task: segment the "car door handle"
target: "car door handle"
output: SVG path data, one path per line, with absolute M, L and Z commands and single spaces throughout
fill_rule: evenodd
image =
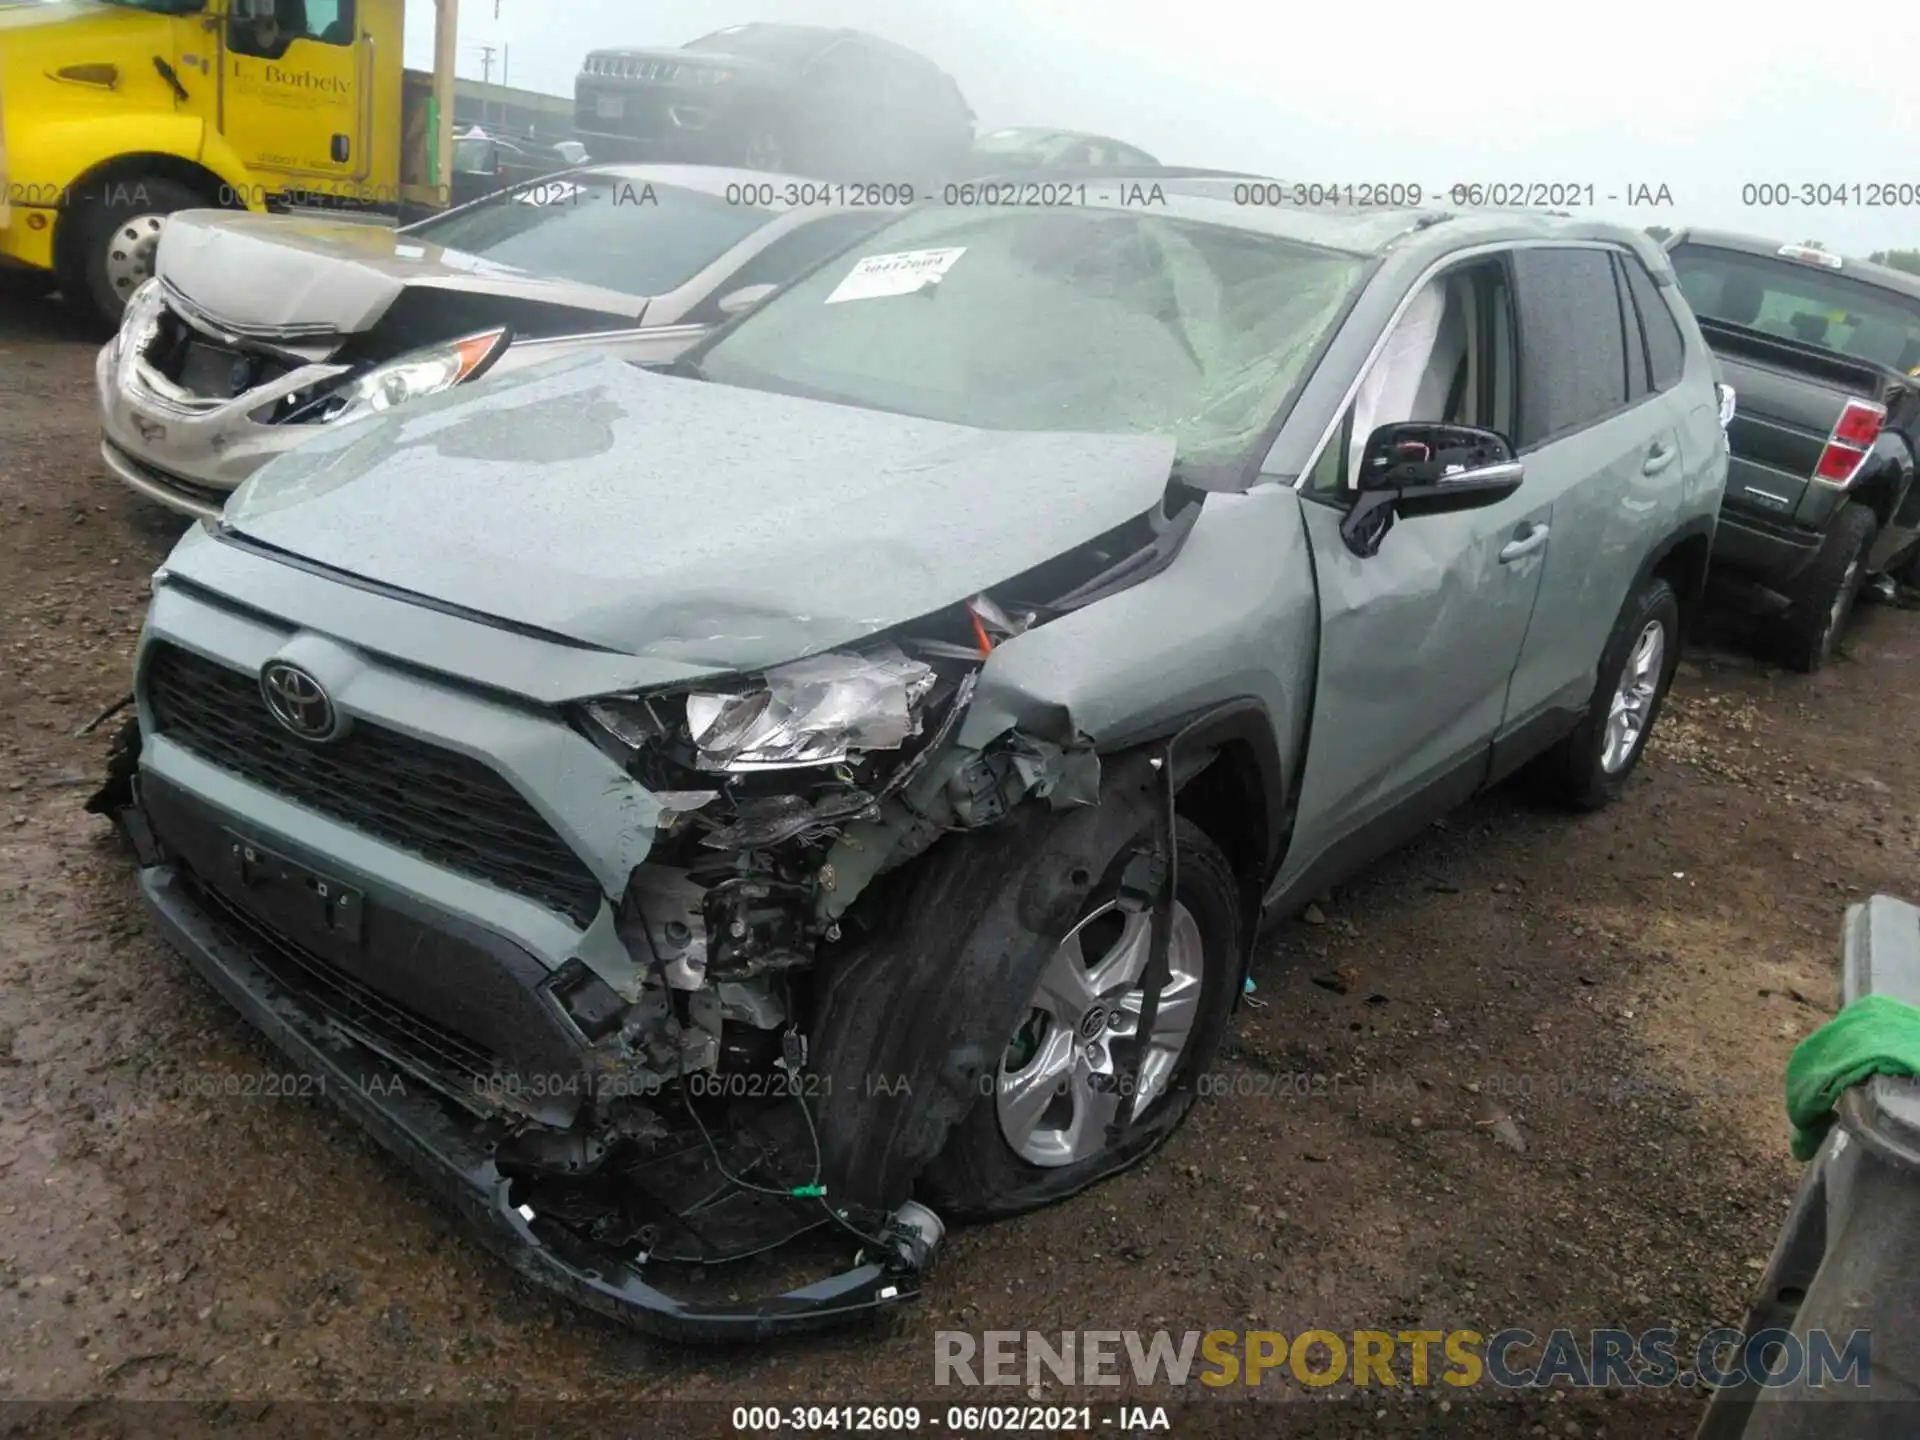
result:
M 1643 463 L 1643 474 L 1654 475 L 1665 469 L 1677 455 L 1677 447 L 1663 442 L 1657 442 Z
M 1549 536 L 1549 526 L 1545 524 L 1534 524 L 1525 528 L 1525 533 L 1516 532 L 1516 536 L 1499 551 L 1500 563 L 1511 563 L 1536 552 L 1545 546 Z

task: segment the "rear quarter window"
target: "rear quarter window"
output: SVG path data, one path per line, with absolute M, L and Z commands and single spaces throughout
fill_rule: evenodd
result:
M 1684 339 L 1666 298 L 1641 261 L 1632 255 L 1621 255 L 1620 260 L 1646 340 L 1654 388 L 1663 391 L 1678 383 L 1684 370 L 1685 354 Z

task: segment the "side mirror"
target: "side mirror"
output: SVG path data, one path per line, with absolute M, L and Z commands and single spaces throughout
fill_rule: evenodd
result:
M 727 294 L 717 302 L 717 308 L 721 314 L 730 317 L 740 314 L 752 308 L 779 288 L 776 284 L 764 283 L 745 287 Z
M 1369 436 L 1356 479 L 1357 498 L 1341 525 L 1341 535 L 1353 553 L 1364 558 L 1375 554 L 1396 518 L 1451 513 L 1495 504 L 1516 492 L 1525 474 L 1508 440 L 1497 432 L 1473 427 L 1424 423 L 1382 425 Z

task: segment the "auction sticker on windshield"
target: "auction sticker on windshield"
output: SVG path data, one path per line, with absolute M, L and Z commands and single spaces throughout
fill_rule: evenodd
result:
M 937 283 L 964 252 L 966 247 L 949 247 L 869 256 L 860 259 L 852 270 L 826 298 L 825 303 L 910 294 L 930 283 Z

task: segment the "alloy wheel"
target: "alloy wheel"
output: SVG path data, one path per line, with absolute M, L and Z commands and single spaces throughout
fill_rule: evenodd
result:
M 1153 914 L 1149 908 L 1115 901 L 1096 909 L 1065 936 L 1039 979 L 1028 1016 L 1002 1058 L 996 1090 L 996 1106 L 1002 1134 L 1014 1152 L 1035 1166 L 1056 1167 L 1080 1162 L 1100 1152 L 1122 1103 L 1115 1044 L 1137 1037 L 1145 994 L 1140 984 L 1150 953 Z M 1204 944 L 1199 924 L 1184 904 L 1174 902 L 1167 954 L 1168 973 L 1133 1090 L 1133 1119 L 1164 1094 L 1196 1023 L 1204 977 Z
M 1607 774 L 1618 774 L 1632 761 L 1645 737 L 1663 671 L 1665 655 L 1665 626 L 1657 619 L 1647 623 L 1631 649 L 1610 706 L 1602 741 L 1601 766 Z

